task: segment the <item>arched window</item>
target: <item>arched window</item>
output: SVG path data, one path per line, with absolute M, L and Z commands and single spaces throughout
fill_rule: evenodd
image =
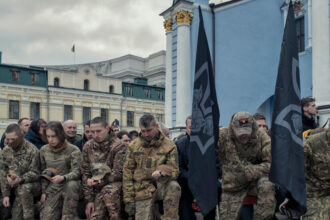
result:
M 59 79 L 60 78 L 56 77 L 54 79 L 54 87 L 59 87 L 60 86 Z
M 89 90 L 89 80 L 85 79 L 84 82 L 84 90 Z
M 111 85 L 109 87 L 109 93 L 113 93 L 114 91 L 114 87 L 115 86 Z

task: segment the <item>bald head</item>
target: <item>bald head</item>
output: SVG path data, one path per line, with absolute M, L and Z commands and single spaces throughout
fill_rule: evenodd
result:
M 77 132 L 77 126 L 76 122 L 75 122 L 72 120 L 68 120 L 64 122 L 63 121 L 63 126 L 66 136 L 70 137 L 72 138 L 76 136 Z

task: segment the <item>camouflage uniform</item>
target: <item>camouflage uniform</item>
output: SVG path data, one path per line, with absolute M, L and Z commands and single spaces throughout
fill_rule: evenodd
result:
M 304 144 L 305 166 L 306 183 L 307 203 L 307 212 L 303 218 L 309 220 L 330 219 L 330 129 L 321 133 L 310 136 L 307 138 Z
M 0 168 L 2 171 L 1 189 L 2 191 L 3 197 L 10 197 L 11 188 L 6 178 L 9 170 L 14 171 L 15 174 L 23 180 L 24 180 L 24 184 L 19 184 L 15 186 L 15 199 L 12 210 L 12 219 L 34 219 L 34 212 L 33 197 L 40 195 L 41 186 L 39 181 L 40 165 L 39 150 L 32 144 L 24 140 L 23 144 L 16 149 L 14 149 L 10 146 L 6 146 L 1 154 L 1 159 L 0 157 L 1 164 Z
M 176 147 L 174 143 L 160 132 L 151 142 L 145 141 L 140 134 L 138 138 L 128 147 L 123 168 L 123 186 L 124 200 L 125 204 L 130 204 L 135 203 L 135 220 L 150 220 L 154 219 L 153 213 L 153 207 L 155 200 L 163 200 L 164 210 L 164 214 L 161 219 L 171 220 L 178 219 L 178 208 L 181 191 L 180 187 L 176 181 L 179 173 L 178 162 L 178 155 Z M 152 180 L 152 173 L 157 170 L 161 171 L 161 174 L 167 174 L 156 182 Z
M 114 136 L 112 136 L 100 143 L 99 143 L 92 139 L 83 146 L 81 169 L 83 184 L 83 188 L 85 199 L 94 203 L 95 210 L 90 219 L 97 219 L 101 220 L 106 218 L 107 212 L 111 219 L 121 219 L 120 213 L 121 209 L 122 175 L 122 165 L 124 154 L 126 150 L 124 145 Z M 101 184 L 94 186 L 87 186 L 87 179 L 92 178 L 92 170 L 94 169 L 94 165 L 99 163 L 105 163 L 111 169 L 111 173 L 106 176 Z
M 224 127 L 220 129 L 220 136 L 216 149 L 222 164 L 222 172 L 223 176 L 222 183 L 222 196 L 220 204 L 220 215 L 221 219 L 239 219 L 240 214 L 243 204 L 244 199 L 246 195 L 252 195 L 257 196 L 258 201 L 254 209 L 254 220 L 267 219 L 271 219 L 274 213 L 276 203 L 274 194 L 275 194 L 273 185 L 268 179 L 268 175 L 271 162 L 271 148 L 269 136 L 263 131 L 259 130 L 255 121 L 253 119 L 252 126 L 252 131 L 250 139 L 246 144 L 240 143 L 235 136 L 231 127 L 232 120 L 229 127 Z
M 80 172 L 79 168 L 80 164 L 80 151 L 78 147 L 65 142 L 63 149 L 55 149 L 48 145 L 43 146 L 40 151 L 41 170 L 45 170 L 47 168 L 52 168 L 56 170 L 58 175 L 64 176 L 65 180 L 61 183 L 55 184 L 45 179 L 42 179 L 42 193 L 46 195 L 46 200 L 43 205 L 40 216 L 42 220 L 48 220 L 65 219 L 69 220 L 74 219 L 79 198 L 80 180 Z

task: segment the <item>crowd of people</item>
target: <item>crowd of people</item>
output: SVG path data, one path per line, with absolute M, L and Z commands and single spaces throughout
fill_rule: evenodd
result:
M 169 129 L 155 119 L 152 115 L 146 114 L 139 119 L 140 132 L 120 130 L 115 120 L 110 126 L 101 116 L 83 123 L 83 135 L 77 134 L 77 125 L 72 119 L 62 123 L 57 121 L 46 122 L 42 119 L 31 121 L 27 118 L 20 119 L 17 124 L 10 124 L 1 138 L 0 169 L 0 179 L 2 200 L 1 219 L 73 219 L 78 217 L 82 219 L 128 219 L 133 217 L 138 220 L 167 219 L 194 220 L 197 206 L 188 184 L 190 129 L 192 121 L 191 115 L 186 120 L 186 134 L 181 135 L 174 140 L 170 139 Z M 220 128 L 219 142 L 216 146 L 218 188 L 219 201 L 220 219 L 239 219 L 243 220 L 256 219 L 274 219 L 275 209 L 294 219 L 292 207 L 286 207 L 277 194 L 277 189 L 268 177 L 271 161 L 271 132 L 268 128 L 265 117 L 257 113 L 253 115 L 246 112 L 237 112 L 232 117 L 228 126 Z M 303 219 L 330 219 L 330 129 L 317 129 L 315 99 L 306 97 L 302 101 L 307 199 L 307 212 Z M 216 208 L 202 218 L 205 219 L 216 219 Z

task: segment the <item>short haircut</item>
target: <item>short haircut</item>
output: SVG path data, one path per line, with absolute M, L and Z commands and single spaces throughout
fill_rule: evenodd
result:
M 301 107 L 303 110 L 303 107 L 308 107 L 310 103 L 315 102 L 315 99 L 311 97 L 304 97 L 306 98 L 302 98 L 301 101 Z
M 157 123 L 153 115 L 150 114 L 146 114 L 142 116 L 139 121 L 139 126 L 145 127 L 146 128 L 152 125 L 156 125 Z
M 90 125 L 93 124 L 101 124 L 103 127 L 107 127 L 108 125 L 108 124 L 103 117 L 96 117 L 91 120 Z
M 15 132 L 16 135 L 22 134 L 23 132 L 19 126 L 18 124 L 11 124 L 9 125 L 8 125 L 5 131 L 5 133 L 10 133 Z
M 130 138 L 131 140 L 131 138 L 130 134 L 126 131 L 125 130 L 123 131 L 118 132 L 117 137 L 120 139 L 122 139 L 124 135 L 128 136 Z
M 29 118 L 25 117 L 21 118 L 18 120 L 18 125 L 21 125 L 22 121 L 25 120 L 29 120 Z
M 66 140 L 66 136 L 61 122 L 57 121 L 52 121 L 48 123 L 45 130 L 44 131 L 44 135 L 46 138 L 46 132 L 47 130 L 51 130 L 55 132 L 56 136 L 59 140 L 62 145 L 65 141 Z
M 263 115 L 259 113 L 255 113 L 253 116 L 254 119 L 257 120 L 265 120 L 266 122 L 266 117 Z
M 129 134 L 132 138 L 132 136 L 138 137 L 139 134 L 138 133 L 136 130 L 133 130 L 129 132 Z
M 90 126 L 91 122 L 91 120 L 88 120 L 83 123 L 83 127 L 88 126 Z
M 187 127 L 187 122 L 188 120 L 192 120 L 192 116 L 191 115 L 187 117 L 185 123 Z

